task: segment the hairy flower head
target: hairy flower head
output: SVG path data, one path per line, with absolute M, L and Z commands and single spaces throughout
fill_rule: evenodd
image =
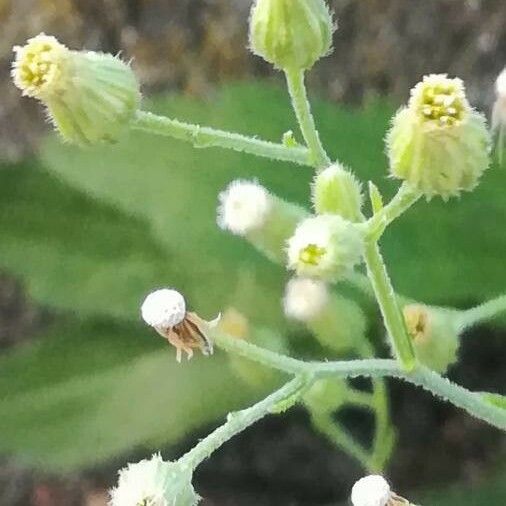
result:
M 262 227 L 271 209 L 272 204 L 269 193 L 264 187 L 254 181 L 236 180 L 231 183 L 219 196 L 218 216 L 217 219 L 218 225 L 223 229 L 238 235 L 244 235 L 251 231 Z
M 393 119 L 392 127 L 387 137 L 387 146 L 392 176 L 403 179 L 430 198 L 436 194 L 446 198 L 474 189 L 484 171 L 488 168 L 490 161 L 490 136 L 484 116 L 473 109 L 467 100 L 463 82 L 459 79 L 451 79 L 444 75 L 428 75 L 413 88 L 408 106 L 400 110 Z
M 15 57 L 12 67 L 12 75 L 15 85 L 22 90 L 23 94 L 37 99 L 43 102 L 55 127 L 65 140 L 80 145 L 89 145 L 101 142 L 116 142 L 127 128 L 139 106 L 140 100 L 139 85 L 130 66 L 112 55 L 97 52 L 75 51 L 69 49 L 52 36 L 41 34 L 28 40 L 25 46 L 14 47 Z
M 351 499 L 353 506 L 387 506 L 391 497 L 391 491 L 390 486 L 386 480 L 380 475 L 369 475 L 357 481 L 352 488 Z
M 288 267 L 296 271 L 299 276 L 319 277 L 325 280 L 334 280 L 342 277 L 349 273 L 355 265 L 360 262 L 363 249 L 363 237 L 359 230 L 351 223 L 336 215 L 322 215 L 306 219 L 299 224 L 294 234 L 288 241 Z
M 130 464 L 119 472 L 118 485 L 110 491 L 110 497 L 109 506 L 196 506 L 200 499 L 194 490 L 191 482 L 192 474 L 191 470 L 176 462 L 164 462 L 159 454 L 155 454 L 148 460 L 143 460 L 134 464 Z

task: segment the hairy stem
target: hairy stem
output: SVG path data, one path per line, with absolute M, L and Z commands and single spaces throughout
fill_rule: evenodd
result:
M 235 413 L 230 413 L 225 423 L 202 440 L 191 450 L 181 457 L 180 462 L 195 470 L 195 468 L 228 440 L 271 412 L 275 411 L 278 404 L 289 399 L 301 391 L 312 381 L 310 376 L 302 375 L 296 377 L 281 388 L 264 399 L 251 407 Z
M 415 203 L 420 199 L 421 193 L 406 183 L 403 183 L 394 197 L 382 210 L 377 213 L 364 224 L 367 229 L 369 237 L 373 240 L 377 241 L 380 237 L 388 225 L 400 216 Z
M 415 371 L 408 373 L 400 367 L 397 361 L 388 359 L 365 359 L 345 361 L 321 362 L 307 362 L 278 354 L 264 349 L 239 339 L 222 334 L 218 334 L 214 337 L 214 341 L 217 346 L 229 351 L 292 375 L 313 375 L 315 379 L 333 377 L 356 377 L 360 376 L 376 378 L 388 376 L 398 378 L 424 388 L 432 393 L 437 397 L 442 398 L 456 406 L 500 429 L 506 430 L 506 410 L 485 401 L 480 393 L 475 393 L 453 383 L 420 364 Z
M 315 414 L 311 414 L 311 421 L 314 427 L 329 439 L 333 443 L 358 461 L 367 471 L 372 472 L 375 470 L 370 467 L 370 458 L 367 452 L 348 432 L 345 428 L 335 422 L 330 415 Z
M 314 165 L 320 169 L 324 168 L 331 164 L 330 160 L 323 147 L 312 115 L 304 81 L 304 71 L 300 69 L 290 68 L 285 70 L 286 77 L 288 88 L 292 103 L 302 134 L 311 154 L 311 158 Z
M 506 312 L 506 294 L 486 302 L 474 308 L 462 312 L 459 317 L 458 321 L 460 328 L 464 329 L 474 325 L 484 320 L 490 319 L 501 313 Z
M 416 364 L 416 360 L 412 342 L 407 333 L 403 316 L 397 301 L 397 298 L 390 280 L 378 246 L 376 242 L 366 242 L 364 257 L 366 262 L 368 274 L 379 305 L 386 329 L 391 340 L 396 356 L 406 371 L 412 371 Z
M 131 126 L 134 129 L 165 136 L 188 142 L 199 148 L 218 147 L 229 149 L 271 159 L 295 163 L 300 165 L 313 166 L 312 157 L 308 148 L 299 146 L 291 147 L 234 133 L 182 122 L 177 120 L 143 111 L 139 111 Z

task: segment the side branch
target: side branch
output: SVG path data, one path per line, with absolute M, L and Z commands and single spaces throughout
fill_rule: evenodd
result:
M 189 142 L 196 148 L 218 147 L 251 154 L 258 156 L 281 161 L 291 162 L 300 165 L 313 166 L 312 158 L 308 149 L 300 146 L 290 147 L 279 144 L 225 131 L 183 122 L 144 111 L 139 111 L 131 127 L 134 129 L 165 136 Z

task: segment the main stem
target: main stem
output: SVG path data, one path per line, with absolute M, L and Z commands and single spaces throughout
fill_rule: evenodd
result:
M 297 68 L 286 68 L 285 72 L 288 88 L 292 103 L 302 134 L 311 154 L 312 160 L 318 169 L 322 169 L 332 164 L 324 149 L 319 136 L 311 110 L 307 95 L 304 79 L 304 71 Z
M 205 438 L 198 443 L 194 448 L 181 457 L 179 462 L 193 469 L 194 469 L 227 441 L 266 415 L 274 411 L 277 405 L 297 394 L 301 390 L 312 381 L 312 377 L 305 375 L 301 375 L 296 377 L 281 388 L 253 406 L 244 410 L 234 413 L 229 414 L 226 422 Z
M 266 158 L 295 163 L 301 165 L 312 166 L 312 156 L 307 148 L 299 146 L 291 147 L 234 133 L 182 122 L 177 120 L 139 110 L 130 128 L 151 133 L 170 137 L 188 142 L 199 148 L 214 147 L 219 147 L 247 153 Z
M 396 356 L 400 362 L 404 370 L 408 371 L 412 371 L 416 364 L 416 360 L 413 345 L 407 333 L 403 316 L 397 301 L 396 295 L 392 285 L 380 252 L 378 244 L 374 241 L 370 241 L 366 243 L 364 255 L 368 273 L 377 301 L 379 305 L 386 329 L 391 340 Z

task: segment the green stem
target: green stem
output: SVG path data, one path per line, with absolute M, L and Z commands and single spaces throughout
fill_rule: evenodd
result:
M 285 70 L 288 88 L 292 103 L 302 134 L 311 154 L 313 163 L 317 168 L 321 169 L 329 166 L 331 162 L 322 145 L 311 110 L 307 95 L 304 79 L 304 71 L 297 68 L 289 68 Z
M 300 165 L 313 166 L 312 158 L 308 149 L 304 147 L 289 147 L 279 144 L 225 131 L 204 127 L 194 124 L 190 124 L 166 117 L 160 116 L 147 112 L 139 111 L 131 126 L 134 129 L 165 136 L 188 142 L 199 148 L 218 147 L 229 149 L 271 159 L 295 163 Z
M 498 406 L 493 405 L 483 400 L 480 394 L 469 391 L 462 387 L 453 383 L 420 364 L 415 371 L 408 373 L 400 367 L 397 361 L 388 359 L 365 359 L 345 361 L 323 362 L 307 362 L 278 354 L 264 349 L 236 338 L 221 334 L 214 337 L 214 341 L 216 345 L 229 351 L 292 375 L 313 375 L 315 380 L 322 378 L 335 377 L 355 377 L 359 376 L 377 378 L 386 376 L 398 378 L 426 389 L 438 397 L 442 398 L 478 418 L 498 428 L 506 430 L 506 410 Z
M 417 190 L 413 188 L 407 183 L 403 183 L 394 197 L 382 210 L 377 213 L 364 224 L 367 230 L 368 236 L 373 240 L 378 241 L 387 226 L 400 216 L 415 203 L 420 199 L 421 193 Z
M 396 355 L 405 370 L 409 371 L 413 370 L 416 364 L 416 360 L 412 342 L 407 333 L 403 316 L 397 301 L 397 298 L 390 280 L 378 246 L 376 242 L 367 242 L 365 248 L 364 256 L 367 266 L 368 276 L 370 280 L 383 317 L 384 323 L 393 346 Z
M 336 423 L 331 416 L 311 414 L 311 420 L 314 427 L 324 435 L 333 443 L 357 460 L 368 472 L 372 472 L 375 470 L 370 467 L 370 458 L 366 450 L 358 443 L 354 439 L 343 426 Z
M 287 383 L 281 388 L 264 399 L 251 407 L 238 412 L 229 414 L 225 423 L 202 440 L 188 452 L 179 459 L 180 463 L 194 469 L 228 440 L 271 412 L 275 411 L 277 405 L 289 399 L 299 392 L 311 381 L 310 377 L 304 376 L 297 376 L 291 381 Z
M 458 321 L 459 326 L 461 329 L 465 329 L 474 325 L 484 320 L 490 319 L 503 312 L 506 312 L 506 294 L 486 302 L 474 308 L 461 312 Z

